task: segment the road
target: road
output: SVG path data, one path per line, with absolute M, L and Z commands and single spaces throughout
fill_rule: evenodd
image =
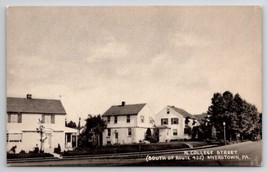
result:
M 17 162 L 10 162 L 6 165 L 11 166 L 260 166 L 262 159 L 262 142 L 245 142 L 241 143 L 224 146 L 210 148 L 198 149 L 187 151 L 176 150 L 172 150 L 157 152 L 118 154 L 93 156 L 89 157 L 80 157 L 59 159 L 45 160 L 39 160 L 32 162 L 23 161 Z

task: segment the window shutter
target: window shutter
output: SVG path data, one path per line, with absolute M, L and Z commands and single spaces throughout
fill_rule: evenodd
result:
M 22 114 L 19 113 L 18 116 L 18 123 L 22 123 Z
M 43 113 L 42 116 L 41 123 L 45 123 L 45 115 Z
M 161 119 L 161 125 L 163 125 L 163 119 Z
M 54 124 L 55 124 L 55 115 L 51 115 L 51 123 Z
M 11 121 L 11 114 L 8 114 L 8 123 L 12 122 Z

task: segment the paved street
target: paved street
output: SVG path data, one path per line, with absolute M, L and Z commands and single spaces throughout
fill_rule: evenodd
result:
M 262 142 L 245 142 L 243 143 L 235 144 L 224 146 L 210 148 L 198 149 L 186 151 L 182 151 L 178 150 L 173 151 L 169 151 L 171 150 L 154 153 L 150 153 L 140 154 L 136 153 L 130 154 L 114 154 L 107 156 L 103 156 L 72 158 L 67 159 L 47 160 L 43 160 L 32 162 L 16 162 L 8 163 L 8 165 L 13 166 L 258 166 L 261 164 L 262 156 Z

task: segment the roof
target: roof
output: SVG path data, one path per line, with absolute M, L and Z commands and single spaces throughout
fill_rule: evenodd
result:
M 73 128 L 67 127 L 66 126 L 64 130 L 66 134 L 67 133 L 76 133 L 80 130 Z
M 183 109 L 175 107 L 176 106 L 168 106 L 180 114 L 185 118 L 190 117 L 188 118 L 195 119 L 196 119 L 194 115 L 192 115 Z
M 207 113 L 201 113 L 203 114 L 198 114 L 194 115 L 197 120 L 198 120 L 200 124 L 204 124 L 208 115 Z
M 60 100 L 41 99 L 37 99 L 21 98 L 7 97 L 7 112 L 23 113 L 50 114 L 66 114 L 65 110 Z
M 168 126 L 164 125 L 159 125 L 157 126 L 156 127 L 156 128 L 163 129 L 170 129 Z
M 112 116 L 129 115 L 137 115 L 146 104 L 145 103 L 143 104 L 136 104 L 122 105 L 118 105 L 112 106 L 101 116 Z

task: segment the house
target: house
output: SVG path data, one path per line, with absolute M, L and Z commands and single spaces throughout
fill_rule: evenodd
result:
M 160 136 L 159 141 L 161 142 L 165 142 L 175 140 L 190 139 L 191 137 L 190 131 L 193 126 L 197 126 L 200 124 L 199 123 L 194 116 L 190 114 L 186 111 L 180 108 L 178 108 L 174 106 L 168 106 L 155 115 L 155 120 L 156 126 L 159 130 L 159 134 Z
M 77 130 L 71 129 L 65 127 L 65 117 L 66 113 L 64 108 L 60 100 L 42 99 L 34 99 L 29 93 L 26 98 L 7 97 L 7 151 L 9 151 L 12 147 L 16 147 L 16 154 L 22 150 L 26 152 L 33 151 L 37 147 L 45 152 L 54 152 L 54 149 L 60 145 L 61 150 L 71 149 L 74 146 L 73 141 L 77 146 Z M 40 141 L 43 140 L 43 143 Z
M 145 139 L 145 134 L 148 128 L 152 128 L 154 124 L 154 120 L 150 109 L 147 104 L 127 104 L 123 101 L 121 105 L 116 105 L 112 106 L 102 115 L 103 119 L 107 122 L 107 127 L 103 133 L 103 145 L 110 144 L 125 144 L 138 143 Z

